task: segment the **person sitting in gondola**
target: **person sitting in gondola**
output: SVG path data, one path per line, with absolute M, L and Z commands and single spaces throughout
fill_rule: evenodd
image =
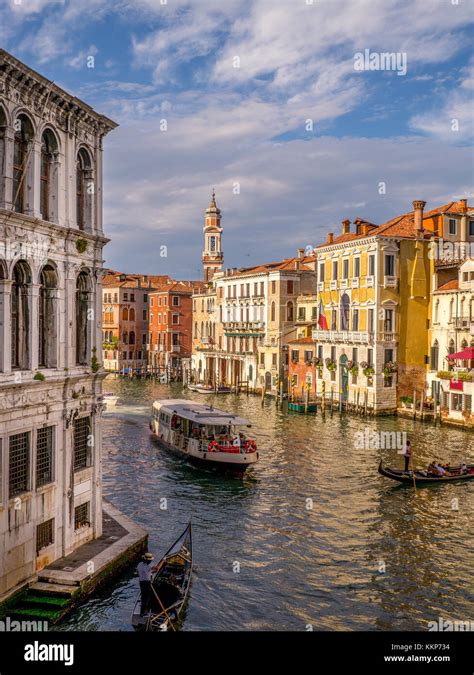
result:
M 468 468 L 466 463 L 464 461 L 463 464 L 462 463 L 460 473 L 463 475 L 468 473 Z
M 433 460 L 429 465 L 427 471 L 428 474 L 431 475 L 437 475 L 436 464 L 437 463 Z
M 142 558 L 136 569 L 139 579 L 141 594 L 141 609 L 140 611 L 141 615 L 145 614 L 149 606 L 151 597 L 151 573 L 157 570 L 156 566 L 151 567 L 151 563 L 155 557 L 150 553 L 145 553 Z

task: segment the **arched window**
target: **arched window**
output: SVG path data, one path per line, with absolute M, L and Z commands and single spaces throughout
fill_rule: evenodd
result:
M 434 315 L 434 323 L 438 323 L 439 319 L 439 300 L 437 300 L 435 304 Z
M 128 344 L 128 332 L 126 331 L 124 331 L 122 337 L 122 341 L 124 344 Z
M 91 289 L 90 277 L 86 271 L 83 271 L 78 274 L 76 285 L 76 365 L 87 365 L 90 360 L 90 325 L 92 322 L 88 320 L 88 312 L 89 296 Z
M 272 302 L 271 307 L 271 320 L 272 322 L 275 321 L 275 313 L 276 315 L 275 308 L 275 302 Z
M 129 344 L 131 345 L 135 345 L 135 332 L 133 331 L 132 330 L 129 334 Z
M 348 331 L 349 329 L 350 304 L 350 300 L 348 294 L 344 293 L 341 298 L 340 308 L 341 318 L 341 331 Z
M 76 215 L 77 225 L 80 230 L 84 230 L 91 231 L 92 227 L 91 217 L 92 213 L 92 196 L 94 192 L 92 179 L 91 162 L 90 156 L 86 150 L 82 148 L 77 155 L 76 166 Z
M 15 121 L 14 126 L 15 129 L 13 155 L 13 200 L 15 212 L 25 213 L 27 209 L 27 198 L 28 186 L 26 177 L 30 161 L 30 157 L 29 146 L 33 139 L 34 133 L 33 127 L 29 118 L 21 113 Z
M 198 336 L 198 324 L 196 320 L 194 323 L 194 338 L 197 338 Z
M 131 321 L 135 321 L 135 312 L 134 308 L 131 308 L 129 312 L 129 320 Z
M 46 264 L 43 268 L 40 275 L 39 305 L 38 309 L 39 323 L 38 365 L 41 367 L 55 367 L 57 364 L 57 332 L 56 309 L 56 295 L 55 290 L 58 286 L 57 275 L 55 270 L 52 265 Z
M 293 302 L 289 301 L 287 305 L 287 321 L 293 321 L 294 319 L 294 313 L 293 306 Z
M 57 152 L 58 148 L 56 138 L 50 129 L 43 131 L 41 149 L 40 180 L 40 209 L 43 219 L 49 221 L 56 222 L 55 208 L 57 199 L 54 173 L 53 170 L 54 162 L 57 156 Z
M 0 325 L 2 326 L 8 324 L 9 318 L 4 316 L 5 307 L 4 306 L 4 301 L 2 296 L 3 292 L 3 286 L 0 282 Z M 5 368 L 4 338 L 4 334 L 2 329 L 0 329 L 0 372 L 4 370 Z M 7 279 L 7 268 L 5 263 L 0 258 L 0 281 Z
M 200 335 L 201 339 L 204 337 L 204 323 L 201 321 Z
M 129 320 L 129 313 L 128 308 L 124 307 L 122 311 L 122 320 L 127 321 Z
M 439 344 L 437 340 L 435 340 L 431 348 L 430 366 L 431 370 L 438 370 L 439 354 Z
M 13 278 L 11 302 L 11 364 L 13 369 L 28 369 L 30 360 L 29 339 L 30 332 L 29 328 L 30 316 L 28 291 L 31 283 L 31 273 L 28 264 L 24 261 L 20 261 L 16 263 L 13 272 Z

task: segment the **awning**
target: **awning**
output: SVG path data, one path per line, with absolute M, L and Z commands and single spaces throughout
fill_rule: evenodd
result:
M 470 347 L 465 349 L 460 352 L 455 353 L 447 355 L 447 359 L 452 360 L 474 360 L 474 347 Z

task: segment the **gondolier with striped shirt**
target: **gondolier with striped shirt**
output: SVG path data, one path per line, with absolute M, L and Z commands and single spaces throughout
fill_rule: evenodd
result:
M 151 567 L 151 563 L 155 557 L 150 553 L 145 553 L 137 567 L 137 572 L 139 579 L 141 594 L 141 613 L 143 616 L 148 608 L 151 595 L 151 575 L 153 571 L 157 571 L 155 567 Z

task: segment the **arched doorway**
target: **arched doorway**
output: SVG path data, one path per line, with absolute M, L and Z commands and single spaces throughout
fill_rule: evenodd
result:
M 265 374 L 265 388 L 266 390 L 270 390 L 271 388 L 272 378 L 271 373 L 267 371 Z

